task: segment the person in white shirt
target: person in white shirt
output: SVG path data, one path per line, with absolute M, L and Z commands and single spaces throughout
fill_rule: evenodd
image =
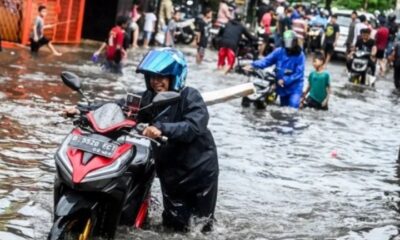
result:
M 220 3 L 218 12 L 217 17 L 217 23 L 219 26 L 223 26 L 227 24 L 229 21 L 233 19 L 233 15 L 227 3 L 227 0 L 222 0 Z
M 278 5 L 276 9 L 276 14 L 279 18 L 284 17 L 285 13 L 285 8 L 284 3 L 285 5 L 285 0 L 279 0 L 277 1 Z
M 149 8 L 148 12 L 145 13 L 145 21 L 143 31 L 144 29 L 144 41 L 143 46 L 144 48 L 148 48 L 148 45 L 151 39 L 153 34 L 155 31 L 155 23 L 157 20 L 157 18 L 155 14 L 154 15 L 154 10 L 153 8 Z
M 352 45 L 355 46 L 356 42 L 358 39 L 361 33 L 361 30 L 364 29 L 369 28 L 368 25 L 367 19 L 365 15 L 361 15 L 359 18 L 360 22 L 359 22 L 355 25 L 355 29 L 353 41 Z

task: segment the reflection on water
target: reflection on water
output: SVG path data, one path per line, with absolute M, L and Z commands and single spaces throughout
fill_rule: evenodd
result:
M 378 81 L 376 89 L 347 87 L 343 73 L 344 65 L 335 62 L 330 68 L 334 91 L 328 113 L 309 110 L 298 112 L 273 105 L 265 111 L 240 108 L 240 99 L 210 107 L 210 126 L 218 146 L 221 169 L 219 199 L 216 213 L 218 221 L 214 232 L 207 236 L 202 235 L 198 228 L 185 235 L 164 232 L 161 227 L 161 210 L 159 186 L 156 181 L 149 228 L 138 231 L 128 228 L 120 228 L 118 239 L 191 239 L 393 239 L 399 235 L 399 160 L 396 161 L 399 132 L 398 121 L 400 114 L 398 93 L 393 91 L 392 82 Z M 125 95 L 125 89 L 139 90 L 144 88 L 142 76 L 135 74 L 135 66 L 145 52 L 133 52 L 122 77 L 101 73 L 100 68 L 89 61 L 93 49 L 75 47 L 59 58 L 44 53 L 38 58 L 33 58 L 23 49 L 12 56 L 8 50 L 0 54 L 0 181 L 0 239 L 43 239 L 51 225 L 52 201 L 52 185 L 55 167 L 52 157 L 59 143 L 71 128 L 70 124 L 57 115 L 63 106 L 75 104 L 79 99 L 78 95 L 62 85 L 59 74 L 63 70 L 73 71 L 82 77 L 85 89 L 93 99 L 113 99 Z M 208 52 L 204 66 L 194 65 L 194 49 L 185 49 L 190 63 L 188 83 L 204 91 L 218 89 L 247 81 L 246 77 L 235 75 L 225 76 L 215 70 L 216 53 Z

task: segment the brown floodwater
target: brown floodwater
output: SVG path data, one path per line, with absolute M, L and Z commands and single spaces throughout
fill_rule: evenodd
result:
M 165 233 L 160 226 L 162 209 L 158 181 L 154 183 L 153 191 L 154 199 L 150 215 L 150 227 L 144 230 L 121 228 L 116 239 L 344 239 L 399 239 L 400 166 L 397 157 L 399 146 L 400 95 L 393 90 L 392 76 L 378 82 L 375 89 L 349 88 L 346 84 L 345 66 L 341 61 L 335 61 L 328 68 L 332 75 L 333 94 L 328 113 L 308 110 L 298 112 L 273 105 L 266 110 L 242 109 L 239 99 L 209 107 L 211 119 L 209 126 L 213 133 L 218 147 L 220 167 L 219 192 L 216 213 L 217 223 L 214 231 L 205 237 L 196 227 L 188 234 Z M 144 88 L 143 78 L 135 73 L 135 66 L 144 54 L 143 50 L 131 51 L 123 76 L 103 73 L 100 67 L 89 60 L 94 50 L 92 46 L 62 47 L 64 55 L 57 58 L 44 51 L 37 57 L 32 57 L 26 49 L 6 50 L 0 54 L 0 239 L 45 239 L 52 222 L 52 190 L 55 171 L 53 155 L 63 138 L 72 128 L 72 124 L 59 116 L 59 111 L 66 105 L 72 105 L 79 101 L 79 96 L 63 85 L 59 76 L 60 72 L 66 70 L 74 72 L 82 78 L 85 90 L 92 99 L 107 100 L 122 97 L 125 93 L 124 88 L 139 90 Z M 189 62 L 188 84 L 204 91 L 219 89 L 248 81 L 246 77 L 233 74 L 226 76 L 216 71 L 216 52 L 207 52 L 205 64 L 199 66 L 195 65 L 195 49 L 186 47 L 182 49 L 186 54 Z M 307 74 L 311 69 L 311 64 L 307 64 Z

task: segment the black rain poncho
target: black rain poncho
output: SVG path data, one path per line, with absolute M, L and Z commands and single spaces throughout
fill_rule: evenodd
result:
M 164 202 L 164 208 L 163 219 L 165 225 L 181 230 L 186 229 L 190 216 L 205 217 L 212 221 L 216 202 L 217 192 L 217 185 L 219 170 L 217 152 L 213 137 L 210 131 L 207 127 L 209 118 L 207 107 L 198 91 L 194 88 L 186 87 L 180 92 L 181 98 L 178 102 L 173 105 L 150 109 L 139 114 L 139 122 L 149 122 L 154 126 L 161 130 L 163 135 L 169 138 L 168 143 L 155 149 L 155 154 L 156 170 L 162 187 Z M 152 100 L 155 95 L 154 91 L 148 90 L 143 93 L 142 100 L 142 106 L 148 105 Z

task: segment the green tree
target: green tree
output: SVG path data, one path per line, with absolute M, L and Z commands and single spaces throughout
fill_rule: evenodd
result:
M 372 12 L 376 10 L 384 10 L 395 7 L 395 0 L 388 0 L 390 1 L 384 0 L 337 0 L 332 3 L 336 6 L 343 7 L 350 9 L 357 10 L 363 9 L 369 11 L 367 12 Z M 325 1 L 329 1 L 331 0 L 327 0 Z

